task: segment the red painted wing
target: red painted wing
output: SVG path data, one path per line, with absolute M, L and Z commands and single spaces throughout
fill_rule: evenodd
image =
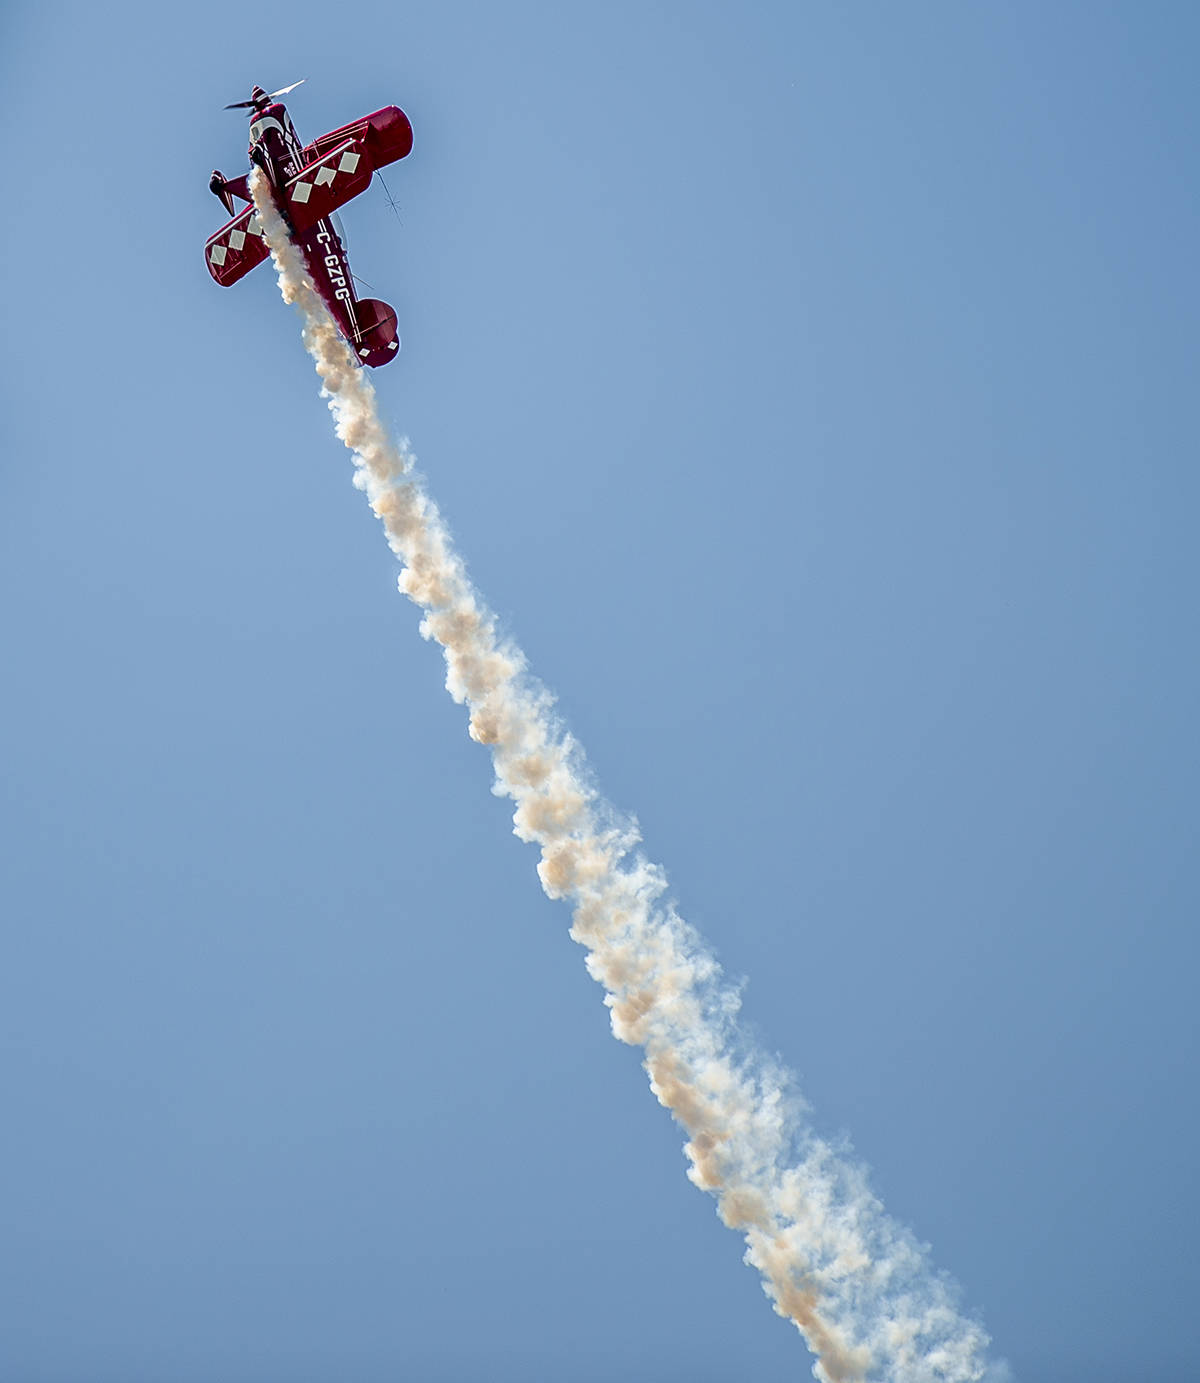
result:
M 309 163 L 277 190 L 277 200 L 285 211 L 296 234 L 301 234 L 369 187 L 374 168 L 366 144 L 358 139 L 348 138 L 336 144 Z
M 412 148 L 412 130 L 408 119 L 398 107 L 392 105 L 321 137 L 304 149 L 305 166 L 281 190 L 280 199 L 298 235 L 366 189 L 375 170 L 406 156 Z
M 304 149 L 305 163 L 314 161 L 348 139 L 356 140 L 366 145 L 371 162 L 375 169 L 384 167 L 406 156 L 412 150 L 413 136 L 411 125 L 403 111 L 394 106 L 389 106 L 322 136 Z
M 210 237 L 206 245 L 206 261 L 211 275 L 221 286 L 231 286 L 265 259 L 269 253 L 262 235 L 262 229 L 254 208 L 249 206 Z

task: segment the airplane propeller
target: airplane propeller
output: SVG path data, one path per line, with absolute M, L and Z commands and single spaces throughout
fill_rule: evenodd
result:
M 229 104 L 224 109 L 253 108 L 257 109 L 269 100 L 273 100 L 289 93 L 303 83 L 307 79 L 300 79 L 299 81 L 269 94 L 264 92 L 259 87 L 255 87 L 250 100 Z

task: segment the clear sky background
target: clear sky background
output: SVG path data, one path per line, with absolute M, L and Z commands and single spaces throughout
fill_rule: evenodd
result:
M 204 272 L 203 241 L 224 220 L 207 175 L 245 171 L 245 116 L 222 105 L 306 77 L 289 108 L 306 138 L 393 101 L 411 114 L 417 147 L 388 177 L 401 220 L 376 187 L 344 211 L 352 267 L 399 311 L 404 352 L 375 378 L 387 418 L 410 437 L 480 586 L 556 693 L 612 800 L 635 813 L 683 908 L 746 987 L 747 1018 L 796 1071 L 822 1129 L 852 1136 L 890 1210 L 929 1242 L 1024 1383 L 1182 1383 L 1197 1376 L 1196 617 L 1198 282 L 1196 7 L 1191 4 L 944 3 L 6 6 L 0 24 L 8 215 L 0 462 L 3 676 L 0 680 L 0 1377 L 13 1383 L 374 1383 L 778 1381 L 807 1377 L 809 1362 L 704 1198 L 685 1181 L 680 1135 L 648 1092 L 635 1051 L 616 1045 L 561 908 L 545 901 L 432 649 L 421 641 L 268 267 L 223 291 Z

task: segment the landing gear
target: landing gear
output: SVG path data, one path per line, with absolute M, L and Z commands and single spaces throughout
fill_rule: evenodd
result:
M 228 190 L 227 181 L 218 170 L 214 170 L 210 178 L 209 189 L 223 204 L 230 215 L 234 215 L 234 205 L 232 195 Z

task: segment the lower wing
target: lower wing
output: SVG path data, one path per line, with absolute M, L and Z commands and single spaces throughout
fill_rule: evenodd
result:
M 231 286 L 266 258 L 269 252 L 263 237 L 262 227 L 254 207 L 250 205 L 211 237 L 206 244 L 205 258 L 210 273 L 216 282 L 224 286 Z

